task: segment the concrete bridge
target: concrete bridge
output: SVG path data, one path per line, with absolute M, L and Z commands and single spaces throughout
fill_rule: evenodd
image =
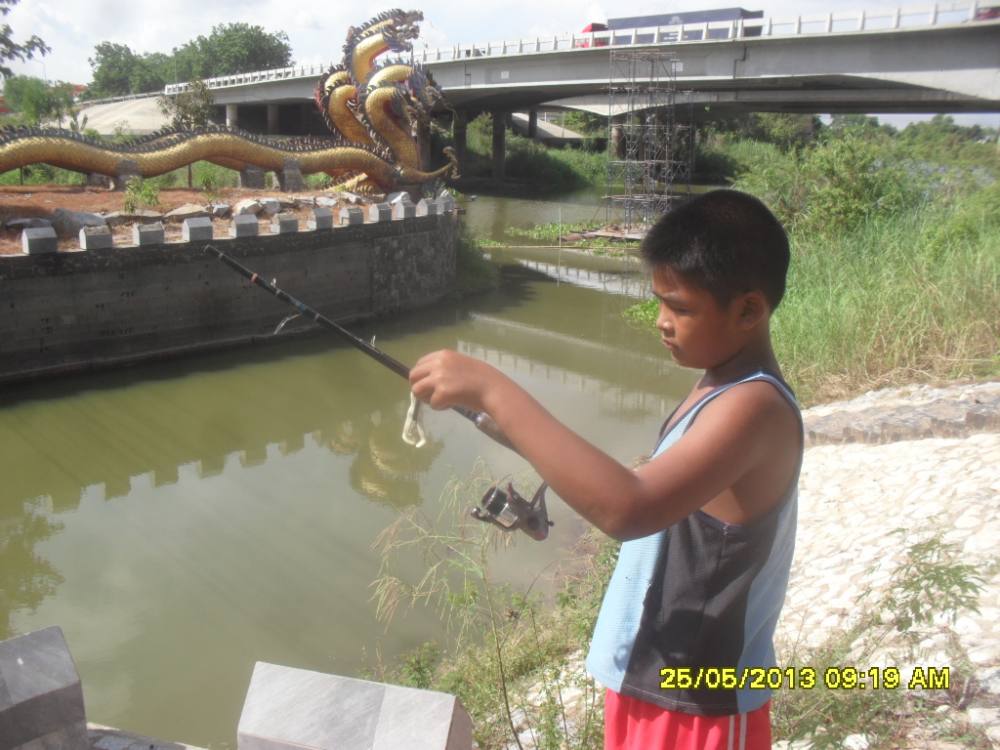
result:
M 672 78 L 679 94 L 675 100 L 706 120 L 737 112 L 764 111 L 818 113 L 1000 112 L 1000 20 L 977 20 L 978 0 L 964 0 L 943 4 L 811 17 L 746 19 L 704 24 L 652 27 L 494 42 L 413 51 L 412 60 L 427 67 L 454 109 L 453 129 L 458 152 L 464 151 L 465 125 L 472 115 L 488 110 L 494 114 L 494 152 L 502 155 L 504 125 L 513 111 L 533 111 L 540 106 L 582 110 L 613 117 L 620 114 L 608 101 L 611 51 L 628 49 L 663 52 L 673 57 Z M 300 66 L 206 79 L 228 124 L 264 132 L 325 132 L 311 99 L 317 80 L 327 65 Z M 189 84 L 167 85 L 166 95 L 180 93 Z M 534 135 L 536 117 L 531 114 L 527 133 Z
M 770 18 L 589 33 L 485 43 L 415 51 L 412 59 L 428 68 L 454 108 L 461 110 L 516 110 L 546 104 L 606 113 L 610 50 L 624 48 L 660 50 L 676 57 L 676 85 L 697 103 L 733 109 L 815 112 L 887 112 L 1000 111 L 1000 20 L 974 21 L 979 7 L 974 0 L 917 7 L 786 19 Z M 207 79 L 219 105 L 235 106 L 300 103 L 311 99 L 316 81 L 326 66 L 295 67 Z M 188 84 L 167 85 L 165 94 L 178 93 Z

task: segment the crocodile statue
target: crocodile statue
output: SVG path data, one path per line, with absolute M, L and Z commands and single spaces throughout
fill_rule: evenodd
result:
M 385 192 L 459 176 L 454 150 L 445 148 L 446 165 L 434 170 L 422 169 L 417 133 L 427 129 L 431 109 L 442 97 L 429 75 L 416 66 L 397 61 L 378 67 L 375 59 L 387 52 L 409 52 L 423 16 L 419 11 L 390 10 L 348 31 L 342 64 L 333 67 L 320 78 L 315 97 L 322 116 L 332 131 L 330 136 L 289 139 L 271 139 L 230 127 L 212 126 L 188 130 L 164 130 L 115 145 L 67 130 L 43 128 L 8 128 L 0 130 L 0 173 L 37 162 L 81 172 L 101 174 L 122 182 L 132 177 L 155 177 L 202 159 L 240 172 L 250 166 L 280 173 L 291 167 L 304 174 L 324 173 L 339 181 L 333 188 L 364 192 Z

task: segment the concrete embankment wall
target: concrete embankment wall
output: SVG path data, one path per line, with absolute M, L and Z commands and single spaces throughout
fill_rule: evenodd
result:
M 72 372 L 252 342 L 270 336 L 278 322 L 293 309 L 255 286 L 204 250 L 205 241 L 34 255 L 0 256 L 0 382 L 30 379 L 36 376 Z M 451 290 L 454 278 L 456 218 L 452 213 L 289 234 L 212 240 L 212 244 L 332 319 L 348 320 L 385 315 L 431 303 Z

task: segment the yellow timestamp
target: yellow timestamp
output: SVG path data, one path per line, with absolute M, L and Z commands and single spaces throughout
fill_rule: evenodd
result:
M 907 681 L 898 667 L 891 666 L 883 667 L 872 666 L 864 669 L 849 666 L 820 669 L 805 666 L 801 667 L 770 668 L 754 667 L 739 668 L 713 667 L 663 667 L 660 671 L 660 688 L 664 690 L 757 690 L 802 689 L 807 690 L 824 687 L 831 690 L 845 690 L 948 689 L 950 682 L 950 667 L 915 667 Z

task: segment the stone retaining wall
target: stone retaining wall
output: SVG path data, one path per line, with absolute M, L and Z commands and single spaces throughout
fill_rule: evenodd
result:
M 29 379 L 35 376 L 71 372 L 245 343 L 271 337 L 277 323 L 292 311 L 287 305 L 253 285 L 204 250 L 206 241 L 48 253 L 0 256 L 0 382 Z M 444 214 L 286 234 L 211 240 L 212 244 L 329 317 L 344 320 L 385 315 L 431 303 L 452 289 L 455 265 L 455 214 Z

